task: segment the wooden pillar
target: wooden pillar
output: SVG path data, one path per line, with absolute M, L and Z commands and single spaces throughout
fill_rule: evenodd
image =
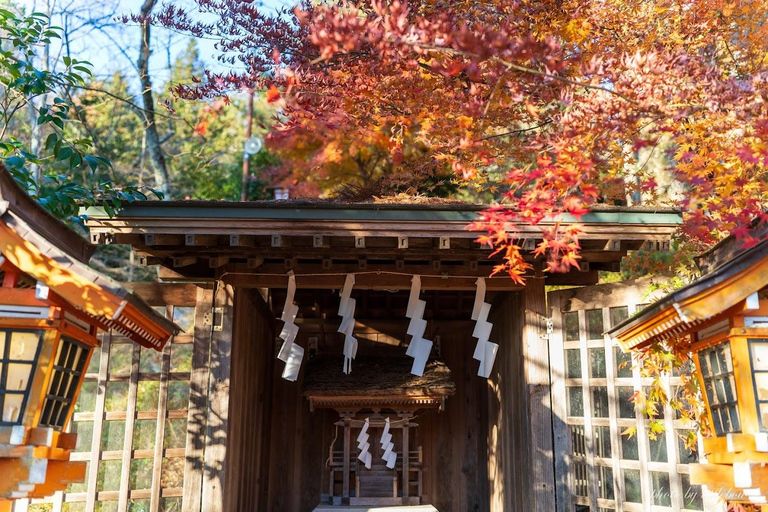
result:
M 408 420 L 406 417 L 403 427 L 403 476 L 403 498 L 407 498 L 409 495 L 409 425 Z
M 226 471 L 229 409 L 229 394 L 231 351 L 232 346 L 234 291 L 232 286 L 219 282 L 213 297 L 213 309 L 204 327 L 210 330 L 211 347 L 209 359 L 208 404 L 206 427 L 202 497 L 203 508 L 208 512 L 220 512 L 227 509 L 227 497 L 223 491 Z
M 344 438 L 343 455 L 344 459 L 343 464 L 343 480 L 342 503 L 348 502 L 350 495 L 350 442 L 351 438 L 350 425 L 350 421 L 349 417 L 344 417 Z
M 546 299 L 543 274 L 539 271 L 535 277 L 528 278 L 524 292 L 524 307 L 523 346 L 524 366 L 528 411 L 527 438 L 528 452 L 531 471 L 528 481 L 532 510 L 546 512 L 555 510 L 555 490 L 550 373 L 548 340 L 546 336 Z

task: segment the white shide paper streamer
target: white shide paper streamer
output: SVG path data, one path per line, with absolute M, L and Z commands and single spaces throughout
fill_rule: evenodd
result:
M 354 274 L 347 274 L 340 297 L 339 315 L 343 318 L 337 331 L 345 335 L 343 354 L 344 352 L 343 372 L 348 375 L 351 371 L 351 362 L 356 356 L 358 347 L 358 343 L 356 339 L 353 335 L 355 324 L 354 314 L 355 308 L 355 300 L 350 297 L 355 281 Z
M 370 424 L 369 422 L 369 418 L 366 418 L 365 422 L 357 439 L 359 452 L 358 459 L 364 464 L 367 469 L 371 469 L 372 457 L 371 453 L 369 452 L 370 444 L 368 441 L 369 435 L 367 432 Z
M 489 378 L 499 346 L 495 343 L 489 341 L 489 339 L 493 325 L 487 320 L 491 305 L 484 301 L 486 289 L 485 280 L 479 277 L 476 282 L 477 290 L 471 318 L 477 322 L 472 336 L 478 339 L 473 358 L 480 362 L 478 373 L 479 377 Z
M 304 349 L 295 342 L 299 329 L 295 322 L 299 307 L 293 303 L 296 289 L 296 284 L 295 275 L 291 272 L 289 275 L 289 279 L 286 299 L 281 319 L 284 323 L 282 330 L 278 336 L 284 341 L 277 357 L 286 364 L 281 378 L 294 382 L 297 380 L 304 353 Z
M 408 348 L 406 354 L 414 359 L 411 371 L 411 373 L 418 376 L 422 376 L 429 356 L 432 348 L 433 342 L 423 338 L 426 329 L 427 323 L 423 318 L 426 302 L 418 298 L 421 290 L 421 281 L 419 275 L 414 275 L 412 279 L 412 286 L 410 292 L 406 315 L 410 320 L 407 332 L 412 337 Z
M 394 447 L 394 443 L 392 441 L 392 435 L 390 432 L 390 419 L 387 417 L 385 421 L 385 425 L 383 431 L 380 441 L 381 447 L 384 451 L 382 459 L 387 462 L 386 466 L 390 469 L 394 469 L 397 458 L 397 453 L 393 451 Z

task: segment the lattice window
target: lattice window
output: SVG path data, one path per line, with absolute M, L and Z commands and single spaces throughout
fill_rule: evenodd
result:
M 171 339 L 162 353 L 144 348 L 117 334 L 104 335 L 101 348 L 94 349 L 75 408 L 70 430 L 78 433 L 77 446 L 71 460 L 87 461 L 86 482 L 70 485 L 66 493 L 59 493 L 50 499 L 17 502 L 13 511 L 92 512 L 100 511 L 161 512 L 181 512 L 188 436 L 190 378 L 192 367 L 195 314 L 195 307 L 167 306 L 160 309 L 186 332 Z M 79 367 L 61 352 L 55 363 L 65 375 L 74 366 L 73 377 Z M 64 392 L 54 391 L 53 383 L 48 396 L 53 403 L 59 401 Z M 208 346 L 201 348 L 207 355 Z
M 568 481 L 568 488 L 559 493 L 566 499 L 562 511 L 660 511 L 703 510 L 702 489 L 690 485 L 687 463 L 696 461 L 696 456 L 685 448 L 683 439 L 691 426 L 679 420 L 670 406 L 664 412 L 663 421 L 667 431 L 653 440 L 646 433 L 647 422 L 631 401 L 632 395 L 651 385 L 650 380 L 641 379 L 638 368 L 633 368 L 631 355 L 625 354 L 603 334 L 609 327 L 622 321 L 643 305 L 637 304 L 587 308 L 560 313 L 561 305 L 579 303 L 569 300 L 574 291 L 552 292 L 550 298 L 556 328 L 550 340 L 550 351 L 553 381 L 553 410 L 564 425 L 556 426 L 556 451 L 564 455 L 557 481 Z M 664 384 L 670 392 L 679 384 L 679 377 L 669 375 Z M 631 437 L 622 434 L 627 428 L 636 428 L 639 434 Z M 611 306 L 602 300 L 601 306 Z
M 77 387 L 83 372 L 90 348 L 86 345 L 66 337 L 61 337 L 57 349 L 57 353 L 54 359 L 53 369 L 48 390 L 46 394 L 39 423 L 40 426 L 61 429 L 67 419 Z
M 25 410 L 28 392 L 41 344 L 42 332 L 29 330 L 0 330 L 0 380 L 4 385 L 0 389 L 4 388 L 4 393 L 0 393 L 0 410 L 3 414 L 0 418 L 0 425 L 14 425 L 20 422 Z
M 739 433 L 741 429 L 733 371 L 733 366 L 729 341 L 698 352 L 698 358 L 707 398 L 712 414 L 713 426 L 718 436 L 722 436 L 728 433 Z

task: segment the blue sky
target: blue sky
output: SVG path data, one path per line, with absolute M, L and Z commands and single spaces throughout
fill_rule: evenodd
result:
M 97 77 L 105 78 L 120 70 L 130 79 L 136 75 L 135 64 L 138 54 L 139 37 L 137 27 L 114 21 L 113 17 L 138 11 L 143 0 L 9 0 L 0 0 L 0 5 L 9 3 L 23 8 L 28 11 L 53 12 L 53 24 L 70 28 L 69 48 L 72 57 L 90 61 L 94 66 L 94 72 Z M 150 61 L 150 71 L 157 86 L 166 80 L 168 64 L 187 46 L 189 38 L 163 29 L 155 28 L 152 34 L 152 55 Z M 201 59 L 209 67 L 219 70 L 227 69 L 215 60 L 214 40 L 199 39 L 198 43 Z M 273 11 L 282 6 L 291 4 L 291 0 L 264 0 L 265 9 Z M 188 0 L 180 0 L 175 3 L 195 10 L 194 3 Z M 65 50 L 58 46 L 53 52 L 54 59 Z M 95 19 L 98 23 L 88 22 Z

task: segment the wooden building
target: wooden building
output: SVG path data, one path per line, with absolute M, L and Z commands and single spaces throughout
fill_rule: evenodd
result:
M 622 357 L 604 331 L 642 306 L 645 284 L 596 285 L 598 270 L 615 270 L 627 251 L 665 249 L 681 218 L 677 212 L 605 207 L 583 217 L 582 271 L 547 276 L 536 263 L 523 288 L 504 277 L 487 278 L 495 262 L 466 228 L 481 208 L 464 205 L 333 204 L 280 201 L 263 203 L 159 202 L 130 204 L 114 219 L 97 210 L 88 211 L 92 244 L 131 244 L 143 265 L 160 264 L 161 282 L 133 286 L 152 305 L 168 308 L 169 315 L 188 333 L 174 337 L 155 366 L 117 337 L 105 338 L 99 361 L 86 376 L 86 384 L 105 391 L 75 413 L 73 429 L 89 433 L 75 458 L 87 461 L 96 478 L 59 496 L 58 510 L 310 511 L 335 504 L 423 504 L 441 511 L 652 511 L 704 510 L 706 499 L 687 481 L 688 455 L 672 434 L 652 444 L 643 434 L 627 442 L 619 435 L 625 425 L 643 425 L 643 417 L 625 399 L 644 384 L 637 371 L 618 365 Z M 425 339 L 432 341 L 430 361 L 421 378 L 410 375 L 408 308 L 413 275 L 420 277 Z M 492 342 L 499 346 L 489 379 L 478 376 L 474 312 L 479 277 L 485 279 Z M 348 275 L 354 275 L 354 337 L 358 346 L 349 374 L 342 372 L 347 339 L 338 331 L 348 316 L 339 316 L 342 289 Z M 279 359 L 288 323 L 297 327 L 296 344 L 304 354 L 296 382 L 282 378 L 286 364 Z M 380 440 L 388 419 L 397 458 L 391 470 L 381 460 L 384 448 Z M 365 427 L 372 468 L 359 459 L 358 438 Z M 521 233 L 523 247 L 534 247 L 539 230 L 532 228 Z M 687 428 L 669 414 L 670 433 Z M 546 286 L 570 286 L 546 296 Z M 142 401 L 142 392 L 155 398 Z

